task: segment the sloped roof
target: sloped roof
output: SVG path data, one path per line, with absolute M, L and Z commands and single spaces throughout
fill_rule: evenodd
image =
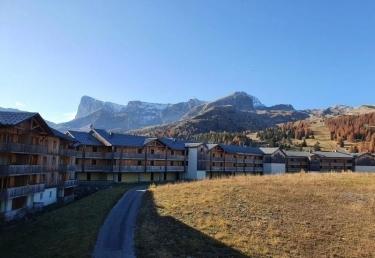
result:
M 265 154 L 272 154 L 276 152 L 276 151 L 280 149 L 277 147 L 260 147 L 259 149 Z
M 263 152 L 257 147 L 248 147 L 233 145 L 229 145 L 219 144 L 219 148 L 220 146 L 225 152 L 230 153 L 236 154 L 237 153 L 248 154 L 252 154 L 263 155 Z
M 35 116 L 39 115 L 38 113 L 28 112 L 16 112 L 0 111 L 0 125 L 3 126 L 13 126 L 18 124 L 22 122 Z
M 287 155 L 285 156 L 292 157 L 304 157 L 308 158 L 312 156 L 313 155 L 309 152 L 299 151 L 288 151 L 284 150 L 283 152 Z
M 185 143 L 184 141 L 172 138 L 163 137 L 159 139 L 159 140 L 169 148 L 175 150 L 185 150 Z
M 312 153 L 315 154 L 321 157 L 332 158 L 352 158 L 352 155 L 340 152 L 329 152 L 317 151 Z
M 50 127 L 51 131 L 52 131 L 53 135 L 61 139 L 68 141 L 73 141 L 71 142 L 77 141 L 69 135 L 63 133 L 55 129 Z
M 73 131 L 69 130 L 68 133 L 71 136 L 82 145 L 88 145 L 101 146 L 104 145 L 93 136 L 88 132 L 77 131 Z
M 53 133 L 51 129 L 40 115 L 39 113 L 31 112 L 25 112 L 5 111 L 0 111 L 0 126 L 4 126 L 4 127 L 17 125 L 29 119 L 34 118 L 38 120 L 43 126 L 43 127 L 48 133 L 53 135 Z
M 109 143 L 114 146 L 135 147 L 142 147 L 149 142 L 156 139 L 157 138 L 151 138 L 143 136 L 139 136 L 131 135 L 116 133 L 110 133 L 105 130 L 101 129 L 93 129 L 93 130 L 106 140 Z

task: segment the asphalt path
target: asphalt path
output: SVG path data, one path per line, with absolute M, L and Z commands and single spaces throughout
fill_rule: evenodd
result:
M 94 249 L 93 256 L 95 258 L 135 258 L 134 245 L 134 234 L 137 217 L 141 203 L 142 197 L 145 191 L 145 187 L 137 187 L 127 191 L 111 210 L 106 219 L 99 232 L 96 244 Z

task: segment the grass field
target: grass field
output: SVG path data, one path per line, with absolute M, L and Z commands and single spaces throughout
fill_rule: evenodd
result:
M 89 196 L 58 209 L 44 213 L 30 221 L 25 221 L 6 228 L 0 231 L 0 257 L 68 257 L 90 257 L 93 248 L 95 244 L 98 231 L 104 220 L 107 214 L 115 203 L 130 186 L 122 185 L 99 191 Z
M 375 175 L 344 173 L 342 174 L 299 174 L 279 176 L 252 176 L 165 185 L 154 187 L 146 194 L 138 223 L 136 235 L 136 245 L 139 257 L 210 257 L 227 256 L 238 257 L 242 256 L 261 257 L 375 257 Z

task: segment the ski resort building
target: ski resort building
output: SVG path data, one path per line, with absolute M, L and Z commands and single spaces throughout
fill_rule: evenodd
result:
M 19 217 L 61 200 L 62 201 L 68 201 L 74 199 L 74 189 L 77 185 L 75 178 L 75 152 L 72 146 L 72 139 L 65 135 L 49 127 L 38 113 L 20 112 L 0 112 L 0 214 L 5 220 L 9 220 Z

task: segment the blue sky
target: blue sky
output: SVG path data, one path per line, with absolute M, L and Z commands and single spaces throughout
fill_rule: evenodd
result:
M 56 1 L 35 1 L 0 0 L 0 106 L 40 112 L 46 119 L 57 122 L 66 121 L 74 115 L 81 96 L 88 95 L 104 100 L 121 103 L 133 100 L 174 103 L 194 97 L 205 100 L 212 100 L 235 91 L 244 91 L 256 96 L 266 105 L 289 103 L 300 109 L 342 104 L 354 105 L 375 104 L 375 1 L 322 0 L 160 0 L 80 1 L 76 0 Z

